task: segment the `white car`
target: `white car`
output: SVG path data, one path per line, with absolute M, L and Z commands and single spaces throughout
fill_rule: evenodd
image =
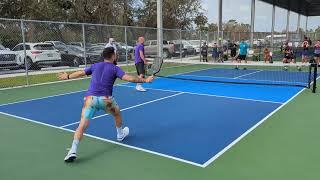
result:
M 201 49 L 200 47 L 202 46 L 204 42 L 207 42 L 203 40 L 200 42 L 200 40 L 189 40 L 188 42 L 190 43 L 195 50 L 197 54 L 200 53 Z
M 24 48 L 23 43 L 20 43 L 13 48 L 13 51 L 17 52 L 22 58 L 22 59 L 26 59 L 27 65 L 27 69 L 34 68 L 40 66 L 50 66 L 59 65 L 61 62 L 61 54 L 56 50 L 52 44 L 48 43 L 25 43 L 26 51 L 26 58 L 24 55 Z
M 15 52 L 10 50 L 11 49 L 6 48 L 0 44 L 0 68 L 9 69 L 14 69 L 18 68 L 23 65 L 23 62 L 21 56 L 17 55 L 19 54 Z

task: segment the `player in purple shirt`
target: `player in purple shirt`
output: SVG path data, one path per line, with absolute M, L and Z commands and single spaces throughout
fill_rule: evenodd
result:
M 122 119 L 120 109 L 112 95 L 113 87 L 114 83 L 117 78 L 127 81 L 135 83 L 149 83 L 153 81 L 154 77 L 150 76 L 147 78 L 143 78 L 126 74 L 120 67 L 116 66 L 116 58 L 115 51 L 113 47 L 109 47 L 104 49 L 103 54 L 104 62 L 100 62 L 93 65 L 80 71 L 75 72 L 71 74 L 63 73 L 58 73 L 58 78 L 61 80 L 73 79 L 82 77 L 88 75 L 92 76 L 91 80 L 90 85 L 84 99 L 84 105 L 82 110 L 81 119 L 78 127 L 74 134 L 73 144 L 64 160 L 67 162 L 72 162 L 77 158 L 76 154 L 78 145 L 83 135 L 89 124 L 89 120 L 92 119 L 96 111 L 103 110 L 107 113 L 112 114 L 115 120 L 117 135 L 117 140 L 121 141 L 129 135 L 129 127 L 122 128 Z
M 140 37 L 139 36 L 137 45 L 135 47 L 135 64 L 138 76 L 141 78 L 144 78 L 145 74 L 145 65 L 147 64 L 147 60 L 145 58 L 144 44 L 145 40 L 144 37 Z M 137 83 L 136 88 L 136 90 L 141 91 L 146 91 L 141 85 L 141 83 Z

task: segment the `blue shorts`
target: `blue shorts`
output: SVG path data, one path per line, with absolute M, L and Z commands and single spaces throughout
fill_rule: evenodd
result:
M 302 53 L 302 57 L 307 57 L 309 54 L 308 50 L 303 50 Z
M 100 97 L 94 96 L 86 96 L 84 99 L 84 105 L 82 111 L 82 119 L 88 120 L 92 119 L 95 114 L 98 110 L 102 110 L 106 112 L 107 113 L 113 114 L 117 111 L 119 111 L 119 107 L 115 100 L 112 96 L 107 97 L 105 96 L 98 96 Z

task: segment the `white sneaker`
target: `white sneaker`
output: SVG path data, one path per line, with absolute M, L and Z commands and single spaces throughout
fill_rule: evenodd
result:
M 137 85 L 136 88 L 137 91 L 143 92 L 147 91 L 140 85 Z
M 70 163 L 68 162 L 73 162 L 77 157 L 76 153 L 71 151 L 71 148 L 68 153 L 64 159 L 64 161 Z
M 117 134 L 117 140 L 119 141 L 123 141 L 129 134 L 129 129 L 130 128 L 127 127 L 123 128 L 123 129 L 121 134 Z

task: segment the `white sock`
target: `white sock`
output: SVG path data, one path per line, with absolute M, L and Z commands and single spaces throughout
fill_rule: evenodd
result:
M 76 153 L 77 151 L 78 146 L 79 142 L 79 140 L 78 139 L 74 139 L 72 143 L 72 146 L 70 150 L 72 153 Z
M 122 127 L 118 128 L 119 127 L 116 127 L 117 131 L 117 134 L 120 135 L 124 132 L 123 131 Z
M 141 84 L 139 83 L 137 83 L 136 87 L 141 87 Z

